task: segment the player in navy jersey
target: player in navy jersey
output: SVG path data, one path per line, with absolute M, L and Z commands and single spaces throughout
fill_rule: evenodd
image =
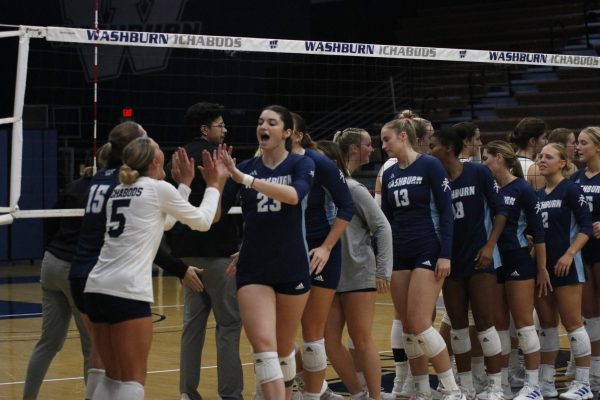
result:
M 578 138 L 577 151 L 580 160 L 586 166 L 573 174 L 570 178 L 581 187 L 586 198 L 592 217 L 593 234 L 581 252 L 588 279 L 584 285 L 582 309 L 585 327 L 589 335 L 592 347 L 590 371 L 590 384 L 592 391 L 600 391 L 600 127 L 587 127 L 580 132 Z
M 451 272 L 443 286 L 444 303 L 452 325 L 451 342 L 456 361 L 461 388 L 468 398 L 474 398 L 475 394 L 471 371 L 471 348 L 468 312 L 470 302 L 479 341 L 486 359 L 487 373 L 490 381 L 487 393 L 488 400 L 502 398 L 501 377 L 501 345 L 499 337 L 494 326 L 494 298 L 488 294 L 494 292 L 496 285 L 495 267 L 499 267 L 499 256 L 493 261 L 496 243 L 506 222 L 506 211 L 498 194 L 498 187 L 488 168 L 480 164 L 465 162 L 459 159 L 464 143 L 458 128 L 452 127 L 437 131 L 432 138 L 430 146 L 432 155 L 440 159 L 451 181 L 454 218 L 454 229 Z
M 157 143 L 146 137 L 140 137 L 129 143 L 123 150 L 123 164 L 118 171 L 120 184 L 115 187 L 106 203 L 107 218 L 105 239 L 98 259 L 87 279 L 84 298 L 86 311 L 93 324 L 92 334 L 106 369 L 106 376 L 94 392 L 93 399 L 143 400 L 148 357 L 152 338 L 152 318 L 150 305 L 153 301 L 152 265 L 165 229 L 170 229 L 178 220 L 195 229 L 205 231 L 209 229 L 218 211 L 220 194 L 229 175 L 222 162 L 205 151 L 202 155 L 202 175 L 208 186 L 200 207 L 192 206 L 187 200 L 191 190 L 187 187 L 183 194 L 165 181 L 164 155 Z M 179 168 L 193 179 L 194 173 L 194 161 L 188 159 L 184 149 L 180 149 L 174 154 L 173 171 Z
M 382 184 L 382 208 L 392 227 L 394 247 L 394 271 L 392 277 L 392 296 L 397 314 L 403 325 L 406 351 L 419 397 L 431 398 L 426 360 L 422 355 L 431 360 L 445 391 L 445 398 L 452 399 L 464 398 L 454 379 L 446 346 L 443 339 L 432 326 L 431 317 L 444 280 L 450 273 L 452 250 L 453 220 L 450 180 L 439 160 L 431 156 L 418 153 L 415 149 L 417 143 L 413 121 L 408 120 L 393 120 L 384 125 L 381 132 L 382 148 L 391 157 L 396 157 L 398 162 L 383 173 Z
M 73 299 L 89 332 L 91 331 L 91 323 L 87 317 L 84 302 L 83 292 L 89 273 L 97 261 L 104 241 L 106 226 L 106 203 L 115 186 L 119 185 L 118 176 L 118 171 L 121 164 L 121 158 L 124 147 L 133 140 L 139 137 L 145 137 L 146 133 L 142 126 L 134 122 L 128 121 L 115 126 L 108 135 L 109 142 L 105 145 L 109 154 L 106 163 L 106 168 L 99 170 L 92 178 L 85 208 L 85 212 L 77 245 L 70 268 L 69 277 Z M 195 290 L 200 290 L 202 285 L 196 273 L 197 269 L 189 267 L 166 255 L 162 254 L 154 261 L 180 277 L 184 277 L 184 281 Z M 102 381 L 104 373 L 104 366 L 95 346 L 93 336 L 91 336 L 91 345 L 88 376 L 88 380 L 86 384 L 86 398 L 90 400 L 97 385 Z
M 505 399 L 513 396 L 508 379 L 508 356 L 512 350 L 509 329 L 510 322 L 509 311 L 513 315 L 520 347 L 524 354 L 526 370 L 526 381 L 518 396 L 519 400 L 529 397 L 533 400 L 542 396 L 539 387 L 538 370 L 540 359 L 540 344 L 533 321 L 534 299 L 536 280 L 540 289 L 539 294 L 545 294 L 551 289 L 548 273 L 545 267 L 546 254 L 541 216 L 536 209 L 537 200 L 533 188 L 524 180 L 519 159 L 511 145 L 503 141 L 493 141 L 484 146 L 482 158 L 483 163 L 490 169 L 500 188 L 499 192 L 507 212 L 507 220 L 503 231 L 497 243 L 500 252 L 502 265 L 497 271 L 497 281 L 498 285 L 496 302 L 495 323 L 501 341 L 502 353 L 502 385 Z M 537 267 L 530 255 L 525 232 L 532 234 L 536 257 Z
M 554 291 L 546 296 L 536 299 L 536 307 L 542 329 L 558 329 L 558 315 L 568 334 L 569 342 L 576 361 L 575 379 L 571 383 L 567 392 L 561 394 L 560 398 L 571 400 L 589 399 L 593 397 L 589 384 L 589 371 L 591 347 L 589 337 L 583 326 L 581 315 L 582 287 L 586 279 L 580 251 L 592 234 L 591 214 L 582 188 L 571 180 L 564 178 L 563 170 L 567 168 L 568 158 L 565 147 L 555 143 L 545 145 L 541 152 L 538 163 L 540 172 L 546 181 L 546 186 L 538 191 L 538 200 L 544 226 L 547 249 L 547 261 L 546 265 Z M 542 364 L 554 366 L 557 349 L 542 350 Z
M 311 158 L 287 152 L 286 142 L 291 140 L 293 122 L 291 114 L 286 108 L 274 105 L 264 108 L 259 118 L 256 133 L 262 155 L 236 165 L 228 154 L 222 154 L 231 175 L 223 197 L 223 212 L 227 212 L 239 193 L 241 197 L 244 222 L 243 240 L 236 266 L 232 265 L 231 272 L 235 271 L 239 307 L 244 329 L 252 347 L 257 381 L 262 385 L 262 393 L 266 399 L 282 399 L 291 397 L 291 386 L 296 373 L 294 345 L 297 330 L 311 285 L 309 256 L 305 235 L 304 211 L 306 207 L 306 197 L 312 185 L 315 169 L 315 165 Z
M 311 289 L 301 322 L 303 340 L 301 378 L 304 382 L 304 399 L 318 399 L 328 388 L 324 385 L 327 362 L 324 340 L 325 326 L 341 273 L 341 245 L 339 241 L 354 213 L 354 205 L 346 182 L 339 168 L 328 158 L 316 150 L 316 145 L 307 133 L 306 123 L 300 115 L 293 113 L 294 129 L 292 135 L 292 153 L 304 155 L 312 160 L 315 165 L 314 181 L 309 193 L 305 212 L 306 236 L 311 262 Z M 331 201 L 337 210 L 334 222 L 330 226 L 326 213 L 326 201 Z

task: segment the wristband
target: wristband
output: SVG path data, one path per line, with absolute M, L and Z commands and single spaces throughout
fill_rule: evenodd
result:
M 254 183 L 255 177 L 251 176 L 252 175 L 245 174 L 242 180 L 242 184 L 247 188 L 251 188 L 253 183 Z

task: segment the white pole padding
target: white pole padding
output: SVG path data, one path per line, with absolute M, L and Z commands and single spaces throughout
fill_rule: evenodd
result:
M 6 118 L 0 119 L 0 125 L 6 124 L 10 124 L 15 122 L 18 120 L 14 117 L 8 117 L 10 118 Z
M 12 223 L 13 222 L 13 218 L 11 214 L 4 214 L 0 215 L 0 225 L 8 225 Z
M 18 210 L 18 203 L 21 192 L 22 168 L 23 132 L 23 123 L 22 119 L 23 113 L 27 73 L 27 69 L 29 49 L 29 37 L 24 34 L 19 37 L 19 44 L 17 65 L 15 91 L 14 109 L 13 113 L 15 120 L 13 123 L 12 138 L 10 194 L 9 206 L 14 210 Z
M 84 214 L 84 209 L 50 209 L 46 210 L 21 210 L 14 212 L 11 214 L 15 219 L 30 218 L 68 217 L 82 217 Z
M 6 31 L 0 32 L 0 38 L 12 37 L 16 37 L 22 35 L 23 32 L 20 30 L 16 30 L 18 31 Z

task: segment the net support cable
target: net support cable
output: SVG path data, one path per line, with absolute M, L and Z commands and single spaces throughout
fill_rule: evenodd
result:
M 22 117 L 26 84 L 29 43 L 30 38 L 43 38 L 52 42 L 76 43 L 94 45 L 112 45 L 209 50 L 299 54 L 306 55 L 328 55 L 376 58 L 442 61 L 559 67 L 589 68 L 600 69 L 600 57 L 594 56 L 491 50 L 462 49 L 322 41 L 312 40 L 292 40 L 269 38 L 257 38 L 131 31 L 74 28 L 60 27 L 20 26 L 18 30 L 0 31 L 0 38 L 19 37 L 19 43 L 14 106 L 14 116 L 0 119 L 0 124 L 12 124 L 11 172 L 9 207 L 0 207 L 0 225 L 12 223 L 14 218 L 62 217 L 83 215 L 83 209 L 43 210 L 20 211 L 18 205 L 21 189 L 23 126 Z M 239 207 L 233 211 L 239 213 Z

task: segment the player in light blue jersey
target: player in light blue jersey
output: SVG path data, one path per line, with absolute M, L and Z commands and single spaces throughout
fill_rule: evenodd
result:
M 591 348 L 589 336 L 584 328 L 581 315 L 582 289 L 586 278 L 580 251 L 592 234 L 592 223 L 588 204 L 581 187 L 572 181 L 564 178 L 563 170 L 567 168 L 568 158 L 565 147 L 556 143 L 550 143 L 542 149 L 538 162 L 540 174 L 545 178 L 546 186 L 538 191 L 538 202 L 543 221 L 547 246 L 547 267 L 554 291 L 547 296 L 536 299 L 536 306 L 542 331 L 549 329 L 558 329 L 558 315 L 567 332 L 572 353 L 574 354 L 576 366 L 574 379 L 566 392 L 561 394 L 560 398 L 571 400 L 591 399 L 593 395 L 589 384 L 589 371 Z M 542 349 L 542 369 L 552 370 L 544 365 L 554 366 L 558 348 Z M 547 378 L 542 374 L 542 380 Z
M 526 371 L 526 381 L 518 396 L 518 400 L 523 400 L 530 395 L 532 400 L 541 397 L 538 371 L 540 360 L 540 341 L 537 335 L 533 318 L 536 279 L 542 295 L 551 289 L 548 273 L 545 267 L 546 253 L 541 216 L 536 210 L 537 199 L 533 188 L 524 180 L 519 159 L 511 145 L 503 141 L 493 141 L 484 146 L 482 161 L 490 169 L 500 188 L 499 192 L 507 212 L 507 221 L 497 244 L 500 251 L 502 266 L 497 269 L 497 291 L 495 321 L 496 328 L 500 337 L 502 350 L 502 385 L 505 399 L 513 396 L 508 379 L 508 367 L 511 342 L 509 331 L 510 322 L 509 311 L 513 316 L 521 349 L 524 355 Z M 537 264 L 532 260 L 525 235 L 526 231 L 532 234 Z
M 574 173 L 570 178 L 576 183 L 581 186 L 589 206 L 592 217 L 593 235 L 582 250 L 582 256 L 588 279 L 584 285 L 583 298 L 583 308 L 584 324 L 590 338 L 592 349 L 590 372 L 590 383 L 592 391 L 600 391 L 600 127 L 588 127 L 579 132 L 577 150 L 580 159 L 586 167 Z
M 310 265 L 305 233 L 304 212 L 306 205 L 306 198 L 312 185 L 316 165 L 310 158 L 288 152 L 285 142 L 291 140 L 293 122 L 291 114 L 286 108 L 279 106 L 268 106 L 261 112 L 256 130 L 261 155 L 236 165 L 230 155 L 223 152 L 223 158 L 231 174 L 223 199 L 223 212 L 227 212 L 239 194 L 241 198 L 244 223 L 243 241 L 235 269 L 239 307 L 244 329 L 252 347 L 257 381 L 261 384 L 262 392 L 266 399 L 289 399 L 296 370 L 294 345 L 297 331 L 310 289 Z
M 463 149 L 463 139 L 458 128 L 452 127 L 436 131 L 431 141 L 431 154 L 441 161 L 451 180 L 454 217 L 454 229 L 451 272 L 443 287 L 444 303 L 451 322 L 451 344 L 456 360 L 461 389 L 472 398 L 476 395 L 471 371 L 471 347 L 468 312 L 470 303 L 477 332 L 477 338 L 482 348 L 490 381 L 487 391 L 488 399 L 502 398 L 501 377 L 501 343 L 494 325 L 494 297 L 489 294 L 494 292 L 496 285 L 495 267 L 500 265 L 499 255 L 494 257 L 496 243 L 505 225 L 507 212 L 498 193 L 498 187 L 488 168 L 480 164 L 462 161 L 459 157 Z
M 397 158 L 397 163 L 383 172 L 382 185 L 382 208 L 392 227 L 394 268 L 391 288 L 397 318 L 401 320 L 404 329 L 405 349 L 414 379 L 418 397 L 431 398 L 428 376 L 427 359 L 431 360 L 445 391 L 445 398 L 450 399 L 464 398 L 455 381 L 444 340 L 432 326 L 431 317 L 444 280 L 450 273 L 452 250 L 453 219 L 450 181 L 440 161 L 431 156 L 419 153 L 414 149 L 417 145 L 415 129 L 412 120 L 392 120 L 383 126 L 381 133 L 382 146 L 389 156 Z

